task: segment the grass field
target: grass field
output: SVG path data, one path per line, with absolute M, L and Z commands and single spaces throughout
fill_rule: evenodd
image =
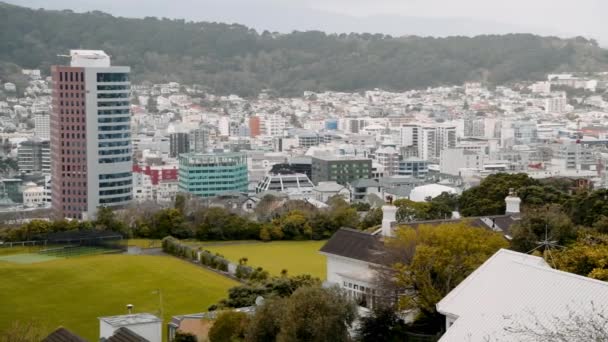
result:
M 308 274 L 324 279 L 326 276 L 326 264 L 325 257 L 318 253 L 318 251 L 326 241 L 280 241 L 265 243 L 262 242 L 238 244 L 240 243 L 211 245 L 203 245 L 204 249 L 221 254 L 231 261 L 236 262 L 243 257 L 248 257 L 248 265 L 262 267 L 274 275 L 279 275 L 283 269 L 287 269 L 289 275 Z
M 229 279 L 172 257 L 154 256 L 98 255 L 28 264 L 19 264 L 0 261 L 0 331 L 14 321 L 37 320 L 46 324 L 52 330 L 61 325 L 92 341 L 98 340 L 99 325 L 97 317 L 111 315 L 126 314 L 125 304 L 133 304 L 136 312 L 159 313 L 159 297 L 155 291 L 161 289 L 163 300 L 165 324 L 172 315 L 205 312 L 207 307 L 227 295 L 227 289 L 238 284 Z

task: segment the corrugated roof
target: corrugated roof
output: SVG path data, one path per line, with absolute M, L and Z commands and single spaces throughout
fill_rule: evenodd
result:
M 75 334 L 68 330 L 62 327 L 60 327 L 53 332 L 44 339 L 43 338 L 42 342 L 88 342 L 88 341 Z
M 446 342 L 457 341 L 487 341 L 489 336 L 492 340 L 511 341 L 522 341 L 522 337 L 514 335 L 504 330 L 517 322 L 523 324 L 534 323 L 535 319 L 545 322 L 556 317 L 566 317 L 572 312 L 588 315 L 593 305 L 598 308 L 608 308 L 608 283 L 553 269 L 541 258 L 517 252 L 501 249 L 483 264 L 437 304 L 437 311 L 458 317 L 455 322 L 442 337 L 440 341 Z
M 148 342 L 150 341 L 137 334 L 128 328 L 122 327 L 115 331 L 113 335 L 104 342 Z

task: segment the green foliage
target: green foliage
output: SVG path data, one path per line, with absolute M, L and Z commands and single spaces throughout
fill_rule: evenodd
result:
M 608 281 L 608 235 L 586 231 L 580 233 L 578 239 L 566 249 L 552 252 L 554 258 L 547 258 L 548 263 L 555 260 L 557 268 L 561 270 L 604 281 Z
M 523 253 L 527 253 L 538 246 L 538 241 L 544 240 L 546 230 L 549 240 L 557 241 L 559 245 L 564 245 L 576 237 L 576 228 L 568 216 L 563 211 L 561 206 L 554 204 L 527 210 L 522 217 L 523 218 L 511 228 L 511 248 Z
M 248 324 L 249 317 L 246 313 L 231 311 L 226 311 L 219 314 L 209 332 L 209 342 L 231 342 L 242 341 L 245 336 L 245 330 Z
M 361 221 L 359 225 L 360 229 L 364 230 L 368 228 L 380 225 L 382 222 L 383 213 L 381 208 L 376 208 L 368 211 L 365 216 Z
M 604 217 L 608 216 L 608 189 L 601 189 L 594 191 L 581 191 L 575 194 L 566 205 L 567 211 L 574 223 L 587 226 L 592 226 Z
M 356 305 L 352 302 L 337 288 L 303 287 L 295 291 L 289 298 L 270 300 L 257 310 L 248 328 L 246 341 L 279 341 L 284 342 L 309 341 L 313 342 L 332 341 L 338 342 L 343 341 L 350 341 L 348 330 L 356 316 Z
M 359 202 L 355 202 L 357 203 L 352 203 L 351 206 L 353 208 L 359 212 L 367 212 L 367 211 L 371 210 L 371 206 L 369 203 Z
M 265 274 L 265 276 L 256 276 L 254 271 L 247 284 L 231 288 L 228 293 L 228 298 L 221 301 L 217 306 L 224 308 L 236 308 L 254 305 L 256 297 L 261 296 L 265 298 L 280 297 L 289 297 L 298 289 L 302 287 L 318 286 L 322 285 L 320 279 L 307 275 L 300 275 L 292 277 L 285 276 L 269 278 L 267 272 Z M 265 272 L 260 268 L 255 270 L 262 273 Z
M 455 224 L 421 225 L 414 229 L 406 227 L 396 231 L 396 236 L 387 242 L 389 253 L 396 256 L 391 265 L 396 272 L 395 279 L 395 285 L 406 294 L 400 298 L 400 308 L 405 309 L 419 309 L 423 315 L 436 316 L 435 304 L 446 295 L 488 258 L 498 250 L 508 245 L 502 235 L 483 228 L 473 227 L 464 222 Z
M 472 216 L 497 215 L 504 214 L 506 209 L 505 204 L 505 199 L 508 195 L 511 188 L 517 192 L 520 188 L 538 185 L 539 182 L 531 178 L 526 174 L 522 173 L 518 174 L 509 174 L 501 173 L 491 175 L 484 179 L 479 186 L 469 189 L 463 192 L 459 199 L 460 213 L 464 216 Z
M 201 23 L 147 17 L 143 19 L 119 18 L 97 11 L 87 13 L 35 10 L 1 4 L 0 9 L 0 40 L 4 43 L 0 49 L 0 59 L 29 68 L 38 67 L 48 71 L 49 65 L 61 63 L 57 56 L 75 47 L 89 48 L 100 47 L 113 56 L 115 65 L 131 65 L 136 81 L 147 80 L 154 82 L 175 81 L 199 84 L 217 94 L 255 95 L 264 89 L 271 89 L 283 95 L 301 94 L 304 90 L 321 91 L 325 90 L 350 91 L 378 88 L 401 90 L 448 84 L 461 84 L 466 81 L 483 79 L 495 84 L 524 79 L 543 79 L 545 75 L 559 69 L 588 71 L 603 69 L 608 59 L 602 49 L 586 40 L 545 38 L 528 34 L 492 35 L 473 37 L 426 38 L 410 36 L 394 38 L 382 35 L 362 34 L 327 34 L 315 31 L 275 35 L 268 32 L 259 33 L 247 27 L 235 24 Z
M 408 341 L 405 334 L 406 328 L 404 321 L 397 316 L 394 309 L 388 306 L 381 305 L 374 308 L 370 314 L 360 318 L 360 324 L 357 330 L 358 337 L 357 340 L 363 342 L 388 341 L 386 342 Z
M 436 201 L 422 202 L 416 202 L 406 199 L 401 199 L 394 201 L 394 205 L 398 207 L 397 214 L 397 220 L 400 222 L 405 222 L 429 220 L 443 219 L 451 217 L 452 210 L 450 207 L 450 201 L 455 200 L 450 196 L 454 196 L 444 193 L 441 198 Z

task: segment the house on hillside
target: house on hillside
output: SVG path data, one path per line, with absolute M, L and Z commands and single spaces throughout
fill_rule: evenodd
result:
M 501 249 L 470 275 L 436 305 L 437 311 L 446 316 L 446 332 L 439 342 L 464 341 L 476 342 L 489 341 L 532 341 L 541 340 L 519 335 L 511 330 L 526 327 L 535 328 L 536 323 L 551 325 L 558 319 L 568 322 L 570 314 L 585 317 L 594 314 L 594 309 L 599 310 L 595 314 L 605 314 L 608 309 L 608 283 L 601 281 L 553 269 L 542 258 L 508 250 Z
M 325 255 L 327 268 L 326 285 L 337 285 L 344 289 L 349 296 L 357 301 L 361 306 L 372 308 L 376 300 L 375 269 L 380 266 L 384 248 L 383 238 L 394 236 L 394 230 L 399 229 L 396 218 L 397 208 L 391 204 L 382 206 L 383 214 L 382 227 L 373 233 L 345 228 L 338 230 L 320 250 L 321 254 Z M 421 224 L 434 225 L 445 223 L 456 223 L 466 220 L 469 224 L 499 232 L 504 235 L 506 239 L 510 239 L 510 227 L 519 220 L 521 199 L 512 193 L 505 198 L 507 207 L 504 215 L 468 218 L 414 222 L 403 224 L 415 228 Z

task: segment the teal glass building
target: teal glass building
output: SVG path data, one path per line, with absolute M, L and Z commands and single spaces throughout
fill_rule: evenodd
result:
M 210 197 L 227 192 L 248 192 L 248 181 L 247 158 L 244 153 L 232 153 L 214 153 L 210 154 L 202 153 L 187 153 L 179 155 L 179 191 L 185 192 L 202 197 Z

